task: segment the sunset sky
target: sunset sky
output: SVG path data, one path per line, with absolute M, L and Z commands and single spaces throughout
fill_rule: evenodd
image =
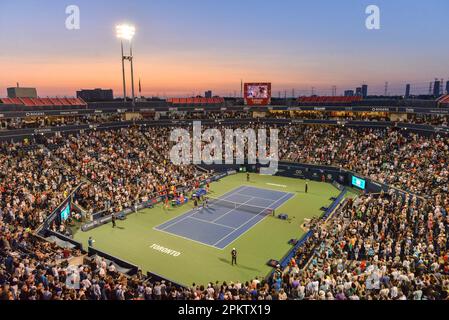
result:
M 435 77 L 449 79 L 449 52 L 448 29 L 449 0 L 340 0 L 282 0 L 278 1 L 258 0 L 129 0 L 125 1 L 105 0 L 0 0 L 0 97 L 6 96 L 6 86 L 36 86 L 40 96 L 74 96 L 77 89 L 94 87 L 113 88 L 116 96 L 122 95 L 120 45 L 115 36 L 115 25 L 122 22 L 131 22 L 137 27 L 134 42 L 136 90 L 137 78 L 142 78 L 143 95 L 184 96 L 201 93 L 208 88 L 221 96 L 240 91 L 240 80 L 273 82 L 273 92 L 295 89 L 297 94 L 309 94 L 312 85 L 318 94 L 329 94 L 332 85 L 336 85 L 339 93 L 364 82 L 370 85 L 370 93 L 383 92 L 385 81 L 389 81 L 391 93 L 402 93 L 406 82 L 411 82 L 416 91 L 424 91 Z M 365 8 L 370 4 L 379 5 L 381 12 L 381 30 L 369 30 L 365 28 Z M 81 9 L 81 30 L 67 30 L 65 7 L 76 4 Z

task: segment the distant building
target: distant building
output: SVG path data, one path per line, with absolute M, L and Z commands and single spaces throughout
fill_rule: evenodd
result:
M 353 97 L 354 95 L 354 90 L 345 90 L 344 92 L 344 96 L 349 97 Z
M 362 88 L 361 87 L 357 87 L 356 90 L 356 94 L 355 92 L 356 96 L 362 96 Z
M 407 84 L 406 87 L 405 94 L 405 98 L 409 98 L 410 96 L 411 85 L 409 84 Z
M 362 97 L 364 97 L 364 98 L 368 96 L 368 85 L 364 85 L 366 84 L 362 85 L 361 90 Z
M 449 81 L 447 81 L 446 84 L 446 93 L 449 94 Z
M 114 99 L 113 96 L 113 90 L 111 89 L 105 89 L 97 88 L 95 89 L 89 89 L 87 90 L 83 89 L 79 91 L 77 91 L 77 97 L 83 99 L 83 100 L 88 102 L 99 101 L 111 101 Z
M 206 91 L 205 92 L 205 98 L 212 98 L 212 91 L 210 90 Z
M 435 80 L 434 85 L 433 91 L 433 95 L 436 97 L 439 97 L 440 95 L 440 82 L 439 80 Z
M 8 98 L 37 98 L 37 89 L 35 88 L 28 88 L 22 87 L 16 86 L 18 87 L 13 87 L 7 88 L 7 94 Z

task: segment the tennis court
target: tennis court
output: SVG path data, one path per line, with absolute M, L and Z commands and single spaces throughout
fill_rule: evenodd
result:
M 82 243 L 87 249 L 89 236 L 95 240 L 95 248 L 141 267 L 143 272 L 150 271 L 187 286 L 197 283 L 205 283 L 218 280 L 236 281 L 240 279 L 250 279 L 257 276 L 261 279 L 273 270 L 266 262 L 271 259 L 281 259 L 292 247 L 288 240 L 300 238 L 305 231 L 300 227 L 306 218 L 318 217 L 323 213 L 320 207 L 331 205 L 330 197 L 338 197 L 340 191 L 331 184 L 308 180 L 309 192 L 304 194 L 305 180 L 279 176 L 264 176 L 252 174 L 249 183 L 246 179 L 246 174 L 241 173 L 229 176 L 210 184 L 210 196 L 221 199 L 243 202 L 254 196 L 264 198 L 260 201 L 254 200 L 247 203 L 269 206 L 286 193 L 292 194 L 272 205 L 276 208 L 276 215 L 286 213 L 290 218 L 286 221 L 266 216 L 253 219 L 240 229 L 243 233 L 239 236 L 235 233 L 228 236 L 236 239 L 222 251 L 213 245 L 221 238 L 213 234 L 217 231 L 214 224 L 201 224 L 202 228 L 197 232 L 211 238 L 205 244 L 205 238 L 193 238 L 194 232 L 189 228 L 189 234 L 173 234 L 171 227 L 164 231 L 158 231 L 155 227 L 167 227 L 180 219 L 194 213 L 186 214 L 193 207 L 191 202 L 185 205 L 165 208 L 160 204 L 127 216 L 126 220 L 117 220 L 117 227 L 113 229 L 110 223 L 88 231 L 75 230 L 74 239 Z M 233 211 L 228 215 L 222 216 L 233 208 L 224 208 L 211 204 L 210 211 L 196 212 L 195 217 L 209 222 L 221 216 L 221 220 L 216 222 L 235 229 L 253 217 L 258 215 L 250 212 L 240 212 L 236 218 Z M 231 247 L 236 247 L 239 252 L 239 265 L 231 268 L 230 251 Z M 155 245 L 180 253 L 175 256 L 155 249 Z M 226 228 L 226 232 L 220 237 L 222 238 L 234 230 Z
M 253 227 L 295 195 L 291 193 L 248 186 L 241 186 L 231 191 L 216 199 L 210 199 L 208 207 L 195 209 L 189 211 L 184 214 L 155 227 L 155 230 L 173 235 L 219 249 L 223 249 Z

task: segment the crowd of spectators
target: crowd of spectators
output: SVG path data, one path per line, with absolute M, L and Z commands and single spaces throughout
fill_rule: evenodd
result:
M 318 126 L 291 126 L 282 131 L 279 149 L 281 153 L 281 158 L 297 162 L 313 164 L 333 165 L 351 170 L 380 182 L 411 192 L 420 194 L 431 195 L 442 192 L 447 193 L 449 182 L 449 170 L 447 165 L 449 153 L 449 143 L 446 136 L 423 136 L 415 133 L 393 129 L 354 129 L 342 127 Z
M 364 195 L 348 205 L 328 223 L 321 222 L 314 230 L 313 234 L 284 270 L 275 275 L 274 281 L 276 289 L 283 288 L 292 299 L 331 300 L 449 300 L 449 265 L 448 256 L 449 218 L 447 214 L 449 207 L 447 200 L 443 203 L 422 201 L 415 196 L 392 194 Z
M 43 222 L 47 215 L 61 203 L 69 193 L 80 181 L 79 176 L 69 169 L 62 165 L 44 148 L 33 143 L 15 143 L 1 142 L 0 147 L 0 216 L 2 220 L 8 223 L 18 224 L 24 227 L 33 229 Z
M 170 162 L 167 156 L 169 152 L 169 140 L 164 135 L 169 136 L 169 128 L 154 128 L 147 128 L 143 131 L 139 128 L 126 128 L 115 131 L 95 131 L 65 135 L 58 135 L 47 139 L 47 144 L 56 156 L 61 159 L 82 176 L 87 178 L 90 182 L 81 187 L 77 194 L 76 198 L 81 206 L 92 213 L 105 210 L 109 213 L 119 212 L 136 204 L 148 201 L 152 195 L 167 193 L 177 188 L 187 188 L 195 182 L 204 180 L 206 175 L 198 171 L 195 166 L 189 165 L 176 166 Z
M 392 120 L 389 114 L 376 112 L 330 112 L 308 111 L 271 111 L 265 115 L 267 118 L 284 119 L 325 120 L 329 120 L 348 121 L 352 120 L 361 121 L 389 121 L 405 123 L 422 124 L 447 127 L 449 124 L 449 116 L 439 115 L 416 115 L 408 114 L 406 118 Z M 0 130 L 32 129 L 67 126 L 72 125 L 100 124 L 126 121 L 126 118 L 121 113 L 104 113 L 104 114 L 73 116 L 55 116 L 39 118 L 7 118 L 0 120 Z M 165 115 L 156 117 L 155 113 L 142 113 L 142 118 L 136 118 L 139 120 L 149 120 L 168 119 L 173 120 L 230 119 L 249 119 L 253 118 L 252 112 L 246 111 L 198 111 L 196 112 L 169 112 Z
M 123 121 L 123 115 L 118 113 L 104 113 L 106 114 L 96 115 L 72 116 L 63 116 L 65 117 L 57 116 L 51 117 L 29 118 L 8 118 L 0 120 L 0 130 L 30 129 L 54 127 L 60 127 L 72 125 L 100 124 L 102 123 Z
M 346 300 L 371 299 L 399 300 L 410 299 L 448 299 L 449 289 L 449 214 L 448 184 L 449 140 L 447 136 L 430 135 L 426 136 L 398 129 L 353 129 L 344 127 L 289 125 L 280 128 L 280 159 L 306 163 L 338 166 L 404 190 L 403 194 L 392 193 L 363 195 L 341 208 L 327 221 L 313 223 L 312 234 L 285 269 L 278 268 L 269 281 L 254 279 L 245 283 L 218 282 L 181 289 L 169 283 L 152 281 L 141 274 L 130 278 L 117 271 L 114 265 L 99 258 L 86 262 L 69 264 L 70 259 L 81 256 L 79 251 L 60 248 L 33 235 L 33 231 L 45 218 L 81 182 L 85 183 L 75 196 L 80 206 L 91 212 L 102 210 L 117 212 L 138 202 L 148 200 L 150 195 L 189 185 L 208 176 L 193 165 L 175 166 L 170 163 L 168 155 L 171 145 L 168 139 L 170 128 L 134 127 L 116 130 L 80 132 L 46 138 L 43 146 L 35 143 L 1 143 L 0 148 L 0 299 L 113 299 L 225 299 L 280 299 Z

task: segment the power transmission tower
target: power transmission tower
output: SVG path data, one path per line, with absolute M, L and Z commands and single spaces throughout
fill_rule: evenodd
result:
M 388 96 L 388 89 L 389 83 L 387 82 L 385 82 L 385 85 L 384 96 Z

